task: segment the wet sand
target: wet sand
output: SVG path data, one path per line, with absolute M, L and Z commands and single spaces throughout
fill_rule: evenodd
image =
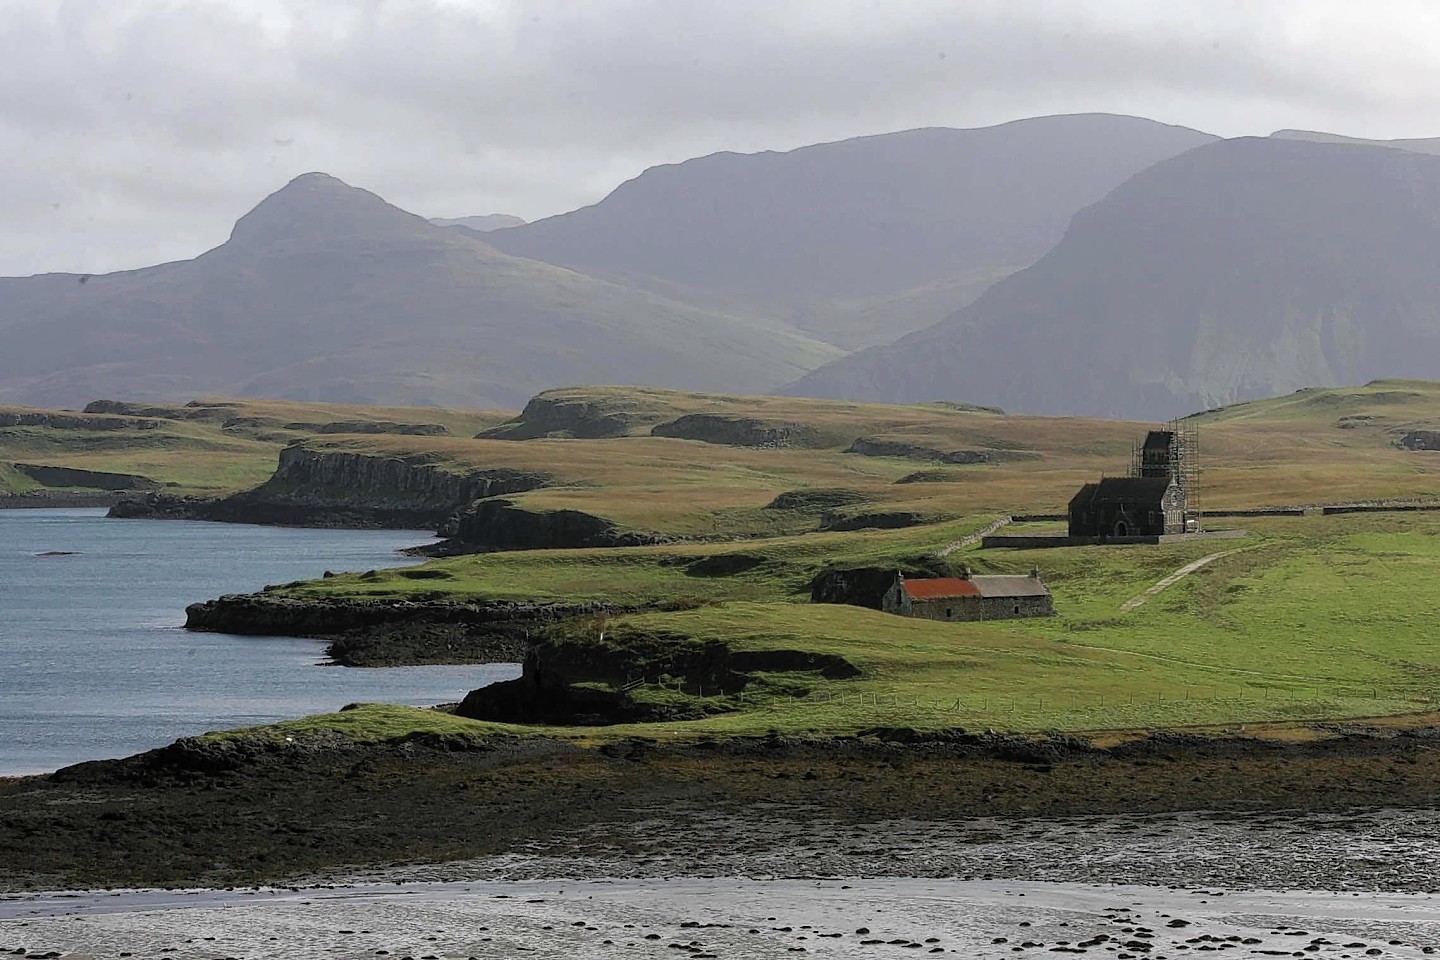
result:
M 680 957 L 770 958 L 805 954 L 822 957 L 945 955 L 985 958 L 1084 953 L 1123 958 L 1172 958 L 1210 951 L 1246 956 L 1421 957 L 1440 948 L 1440 898 L 1428 894 L 1287 892 L 1034 882 L 903 879 L 771 880 L 692 878 L 667 880 L 574 880 L 376 885 L 301 891 L 128 892 L 70 896 L 28 895 L 0 899 L 0 949 L 72 957 L 160 956 L 194 960 L 227 957 L 345 958 Z

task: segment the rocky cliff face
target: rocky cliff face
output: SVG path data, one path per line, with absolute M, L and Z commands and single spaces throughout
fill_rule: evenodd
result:
M 82 415 L 59 412 L 0 411 L 0 428 L 13 427 L 44 427 L 62 429 L 102 431 L 127 430 L 152 430 L 160 426 L 160 420 L 128 416 Z
M 188 499 L 154 495 L 120 504 L 111 513 L 116 516 L 201 519 L 302 526 L 438 528 L 473 500 L 536 489 L 549 481 L 544 475 L 501 469 L 461 473 L 396 458 L 341 451 L 314 450 L 298 445 L 282 449 L 277 470 L 270 480 L 251 491 L 218 500 Z

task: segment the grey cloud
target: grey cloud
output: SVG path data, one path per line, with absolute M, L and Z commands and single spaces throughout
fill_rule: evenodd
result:
M 190 255 L 223 240 L 233 219 L 295 174 L 323 169 L 427 216 L 509 212 L 532 219 L 593 201 L 644 167 L 719 150 L 784 149 L 811 142 L 924 125 L 977 126 L 1030 115 L 1089 110 L 1135 113 L 1232 136 L 1307 125 L 1367 136 L 1433 136 L 1440 77 L 1424 42 L 1437 26 L 1427 3 L 1356 4 L 1320 0 L 1143 2 L 1139 0 L 863 3 L 852 0 L 613 0 L 609 2 L 245 0 L 186 3 L 158 0 L 12 0 L 0 25 L 0 180 L 0 275 L 59 269 L 95 271 Z

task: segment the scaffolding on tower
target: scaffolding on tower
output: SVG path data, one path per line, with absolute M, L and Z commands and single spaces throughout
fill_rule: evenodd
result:
M 1200 505 L 1199 466 L 1200 449 L 1198 424 L 1188 420 L 1172 420 L 1168 426 L 1174 437 L 1171 449 L 1172 473 L 1184 497 L 1185 509 L 1185 529 L 1191 532 L 1193 521 L 1195 533 L 1203 528 Z
M 1158 431 L 1151 431 L 1144 442 L 1133 442 L 1129 477 L 1172 477 L 1180 491 L 1184 507 L 1184 529 L 1188 532 L 1199 532 L 1202 528 L 1199 483 L 1199 459 L 1200 453 L 1198 424 L 1192 421 L 1176 419 L 1164 424 Z M 1159 437 L 1164 437 L 1164 449 L 1152 441 Z

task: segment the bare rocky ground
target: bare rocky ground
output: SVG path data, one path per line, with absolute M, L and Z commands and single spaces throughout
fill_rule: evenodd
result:
M 1350 732 L 1324 739 L 1268 743 L 1159 736 L 1104 750 L 1069 738 L 917 737 L 900 730 L 863 738 L 798 741 L 775 738 L 680 746 L 637 741 L 591 749 L 549 741 L 479 741 L 423 738 L 376 748 L 338 742 L 181 744 L 128 760 L 83 765 L 45 777 L 0 782 L 0 951 L 32 957 L 312 958 L 733 957 L 954 955 L 986 958 L 1074 953 L 1165 960 L 1215 951 L 1243 956 L 1420 957 L 1440 949 L 1439 751 L 1430 732 Z M 139 886 L 211 888 L 47 894 L 44 890 Z
M 1440 776 L 1440 744 L 1430 730 L 1347 732 L 1293 743 L 1160 735 L 1102 750 L 1075 738 L 1039 739 L 961 734 L 918 737 L 905 731 L 806 741 L 775 737 L 679 745 L 637 740 L 588 748 L 558 741 L 423 737 L 367 747 L 321 735 L 292 741 L 186 741 L 130 759 L 83 764 L 43 777 L 0 780 L 0 891 L 117 887 L 250 885 L 383 868 L 435 879 L 472 879 L 472 867 L 451 875 L 433 864 L 485 862 L 484 876 L 842 876 L 1047 877 L 1069 881 L 1253 884 L 1342 888 L 1346 878 L 1392 890 L 1435 890 L 1433 809 Z M 1220 857 L 1214 850 L 1259 851 L 1269 842 L 1295 834 L 1282 856 Z M 1236 839 L 1218 847 L 1212 840 L 1228 831 Z

